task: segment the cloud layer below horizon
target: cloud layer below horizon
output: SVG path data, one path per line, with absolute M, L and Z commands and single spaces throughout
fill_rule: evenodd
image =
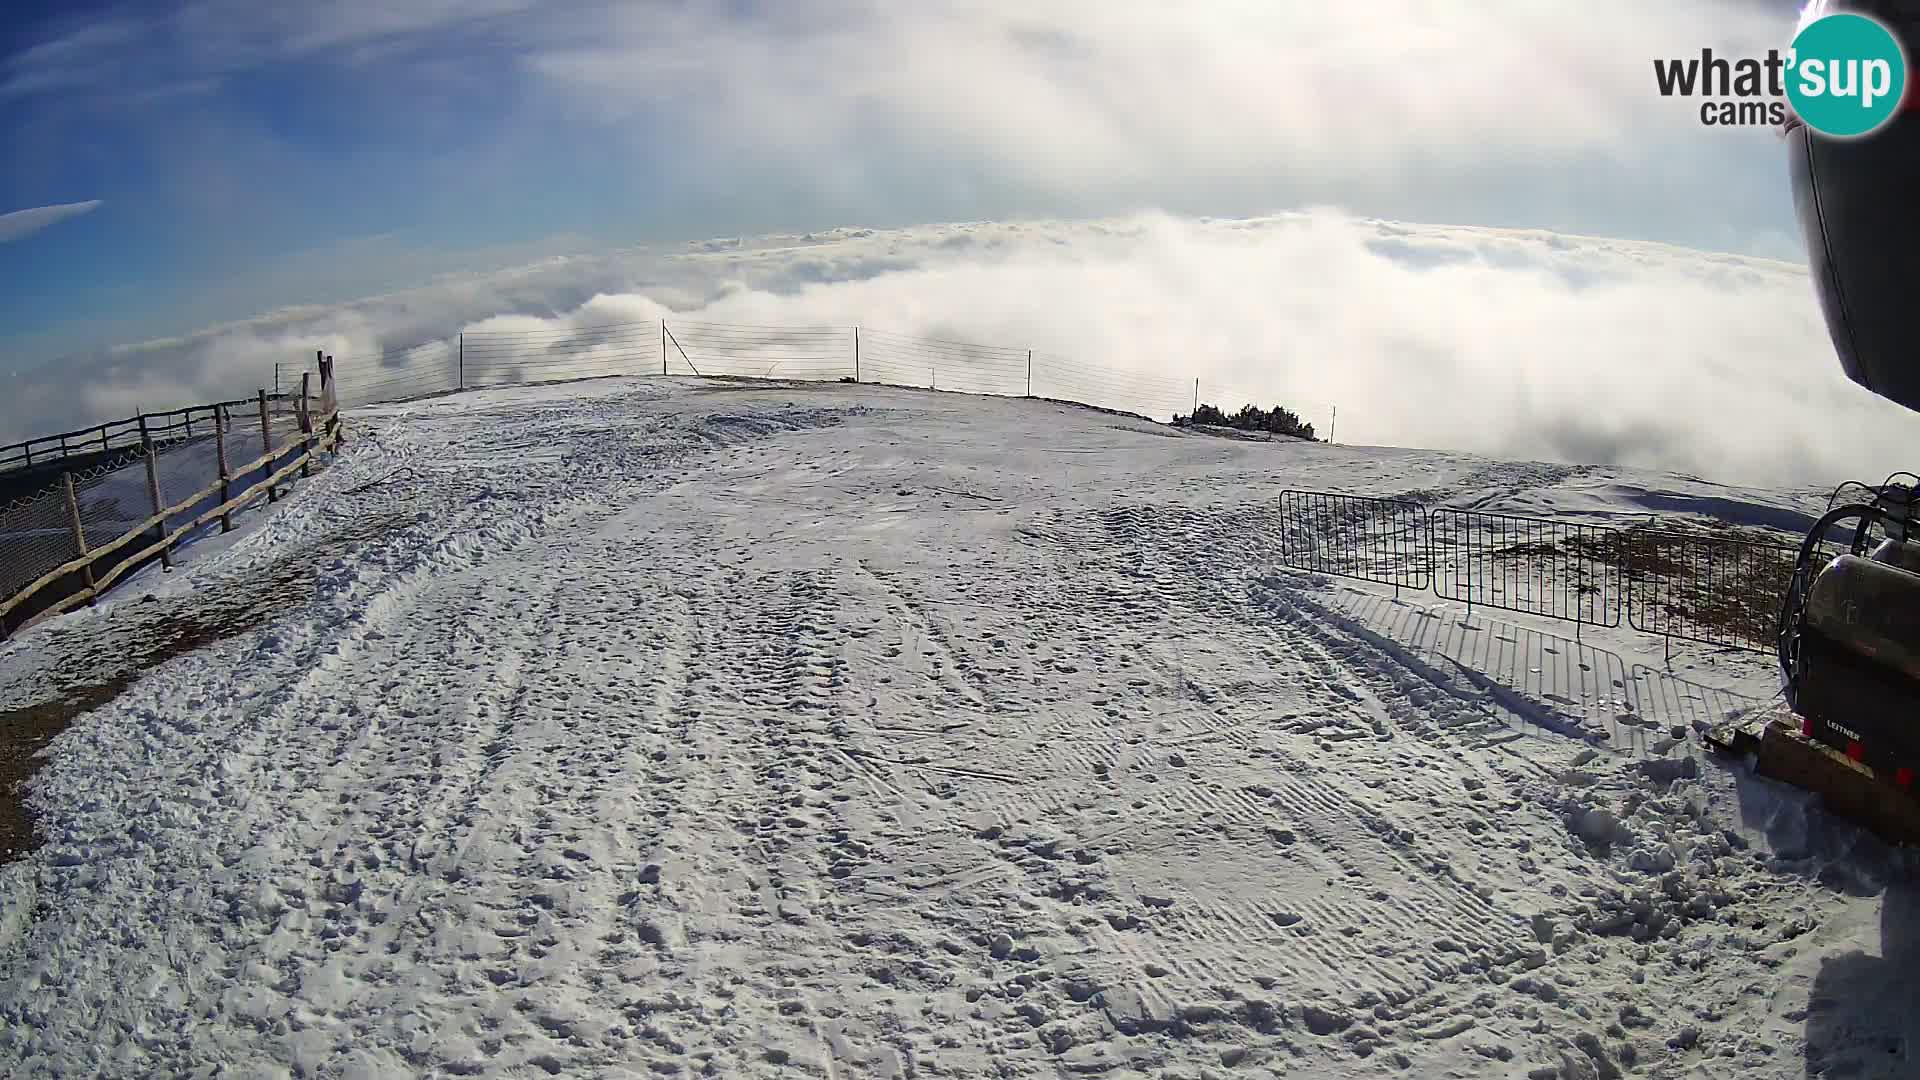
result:
M 760 325 L 860 325 L 896 333 L 1034 349 L 1114 372 L 1191 379 L 1288 404 L 1316 422 L 1337 404 L 1339 441 L 1451 449 L 1509 458 L 1623 464 L 1748 483 L 1819 485 L 1906 468 L 1920 418 L 1854 387 L 1838 372 L 1802 265 L 1650 244 L 1525 231 L 1361 221 L 1330 210 L 1246 220 L 1184 219 L 1154 214 L 1100 221 L 963 224 L 886 231 L 854 230 L 547 260 L 517 269 L 441 279 L 421 288 L 327 308 L 289 310 L 176 339 L 120 349 L 98 363 L 83 400 L 68 404 L 16 393 L 3 418 L 16 433 L 64 410 L 74 423 L 269 385 L 274 361 L 298 363 L 321 348 L 343 358 L 377 355 L 509 316 L 516 327 L 554 331 L 671 317 Z

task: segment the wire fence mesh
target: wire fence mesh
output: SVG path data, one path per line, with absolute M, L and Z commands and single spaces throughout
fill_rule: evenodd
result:
M 756 326 L 673 320 L 667 325 L 663 336 L 667 346 L 665 371 L 674 374 L 825 381 L 854 375 L 854 330 L 849 327 L 788 327 Z
M 947 340 L 909 337 L 881 331 L 863 330 L 861 334 L 860 379 L 865 381 L 998 396 L 1022 396 L 1028 393 L 1031 354 L 1029 350 Z
M 154 413 L 142 417 L 149 431 L 165 431 L 170 437 L 91 457 L 92 465 L 6 474 L 17 488 L 22 482 L 46 483 L 0 507 L 0 602 L 8 601 L 85 554 L 96 556 L 84 569 L 68 571 L 0 617 L 0 629 L 12 629 L 47 606 L 114 574 L 179 527 L 260 482 L 304 444 L 297 400 L 262 396 L 251 402 L 238 401 L 193 408 L 193 434 L 187 437 L 184 417 L 176 424 L 153 423 Z M 160 508 L 170 514 L 164 525 L 151 522 Z M 201 526 L 208 531 L 222 527 L 217 519 Z
M 64 491 L 64 487 L 47 490 L 33 496 L 13 501 L 0 510 L 0 595 L 11 596 L 44 574 L 73 557 L 76 553 Z
M 1191 413 L 1198 404 L 1212 403 L 1231 413 L 1243 406 L 1287 404 L 1303 413 L 1330 417 L 1331 408 L 1324 402 L 1282 401 L 1214 380 L 1127 371 L 1026 348 L 903 334 L 868 327 L 754 325 L 685 319 L 515 330 L 470 331 L 447 338 L 334 359 L 341 407 L 401 402 L 462 389 L 613 376 L 667 375 L 885 384 L 964 393 L 1067 401 L 1164 420 Z M 282 392 L 297 393 L 301 372 L 314 373 L 314 361 L 305 359 L 274 365 L 275 387 Z

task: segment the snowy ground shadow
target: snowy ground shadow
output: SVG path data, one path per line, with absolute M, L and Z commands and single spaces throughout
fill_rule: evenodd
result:
M 1920 1070 L 1920 976 L 1915 973 L 1920 960 L 1920 888 L 1910 879 L 1891 884 L 1882 895 L 1879 956 L 1858 949 L 1823 959 L 1808 1001 L 1805 1034 L 1805 1074 L 1809 1077 L 1848 1077 L 1857 1080 L 1906 1080 Z
M 1469 615 L 1461 604 L 1421 602 L 1347 588 L 1327 598 L 1345 614 L 1440 670 L 1466 669 L 1509 693 L 1497 696 L 1523 724 L 1562 731 L 1571 725 L 1602 734 L 1611 748 L 1636 754 L 1662 753 L 1657 749 L 1678 738 L 1697 750 L 1701 730 L 1767 704 L 1767 698 L 1705 684 L 1636 662 L 1587 640 L 1555 634 L 1497 618 L 1480 609 Z

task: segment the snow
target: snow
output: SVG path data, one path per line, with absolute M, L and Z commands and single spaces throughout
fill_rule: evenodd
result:
M 11 1076 L 866 1076 L 1245 1075 L 1509 1077 L 1911 1075 L 1916 1051 L 1909 860 L 1700 747 L 1703 726 L 1775 697 L 1767 658 L 1664 642 L 1631 632 L 1540 621 L 1290 571 L 1276 564 L 1272 502 L 1284 488 L 1440 495 L 1446 505 L 1644 517 L 1646 493 L 1700 507 L 1802 512 L 1814 493 L 1724 489 L 1700 480 L 1402 450 L 1214 438 L 1066 405 L 832 384 L 735 384 L 654 378 L 477 392 L 354 413 L 343 457 L 167 576 L 149 572 L 107 604 L 51 620 L 0 649 L 0 687 L 16 707 L 120 677 L 131 681 L 56 739 L 31 791 L 47 844 L 0 871 L 0 1071 Z

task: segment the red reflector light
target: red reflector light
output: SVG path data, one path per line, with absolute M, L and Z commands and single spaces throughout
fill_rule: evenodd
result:
M 1897 769 L 1895 775 L 1895 781 L 1897 785 L 1904 787 L 1908 787 L 1912 785 L 1914 777 L 1913 769 L 1904 766 Z
M 1847 753 L 1848 757 L 1855 761 L 1862 761 L 1864 757 L 1864 747 L 1859 741 L 1850 741 L 1848 746 Z

